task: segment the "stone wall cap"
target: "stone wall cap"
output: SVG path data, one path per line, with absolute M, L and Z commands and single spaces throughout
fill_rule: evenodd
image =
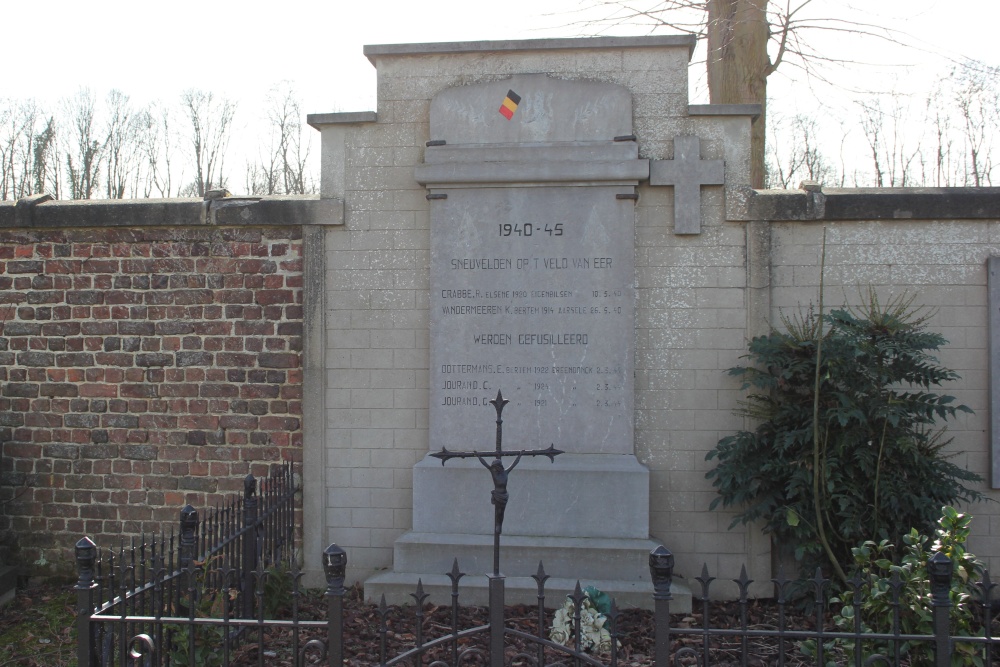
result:
M 310 114 L 307 115 L 307 123 L 317 130 L 321 130 L 323 126 L 329 125 L 373 123 L 377 121 L 377 114 L 373 111 L 362 111 L 360 112 L 341 112 Z
M 749 116 L 753 119 L 761 115 L 763 107 L 759 104 L 708 104 L 706 105 L 688 105 L 688 114 L 692 116 Z
M 581 49 L 600 49 L 684 47 L 688 49 L 689 60 L 696 45 L 696 37 L 692 35 L 653 35 L 648 36 L 614 36 L 571 38 L 557 38 L 514 40 L 396 44 L 365 45 L 363 51 L 374 66 L 377 56 L 400 56 L 433 55 L 485 52 Z
M 343 201 L 336 199 L 322 199 L 317 195 L 281 195 L 257 197 L 236 197 L 205 200 L 193 198 L 110 200 L 44 200 L 29 207 L 22 205 L 17 212 L 15 202 L 0 202 L 0 228 L 73 228 L 194 226 L 224 224 L 252 226 L 315 225 L 343 225 Z
M 811 221 L 924 220 L 1000 220 L 1000 187 L 953 187 L 827 188 L 817 184 L 810 184 L 809 189 L 781 190 L 755 190 L 748 202 L 746 220 L 787 221 Z

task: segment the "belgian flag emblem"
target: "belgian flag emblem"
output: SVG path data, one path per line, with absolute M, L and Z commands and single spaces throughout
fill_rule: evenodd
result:
M 513 90 L 509 90 L 499 109 L 499 113 L 503 115 L 507 120 L 511 120 L 521 100 L 520 96 L 516 94 Z

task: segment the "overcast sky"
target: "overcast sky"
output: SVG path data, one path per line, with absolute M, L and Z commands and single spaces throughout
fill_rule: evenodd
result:
M 579 25 L 581 20 L 597 14 L 580 10 L 601 0 L 368 0 L 282 0 L 265 3 L 254 0 L 177 0 L 159 3 L 137 0 L 50 0 L 44 3 L 10 0 L 3 2 L 5 71 L 0 81 L 0 97 L 35 98 L 47 109 L 86 86 L 101 99 L 111 88 L 119 88 L 139 104 L 157 99 L 174 103 L 185 88 L 202 88 L 237 100 L 246 124 L 259 108 L 268 89 L 281 80 L 293 81 L 306 113 L 374 110 L 375 69 L 361 53 L 364 44 L 583 36 L 596 30 Z M 824 68 L 822 73 L 843 87 L 836 90 L 786 64 L 769 80 L 770 112 L 807 113 L 840 105 L 849 115 L 851 88 L 909 92 L 928 85 L 945 70 L 945 58 L 963 55 L 1000 65 L 997 32 L 1000 4 L 995 0 L 811 0 L 802 15 L 847 17 L 897 29 L 918 49 L 899 49 L 870 40 L 859 42 L 839 33 L 809 38 L 819 51 L 866 64 Z M 696 83 L 704 65 L 692 65 L 692 101 L 707 102 L 703 84 Z M 621 26 L 604 30 L 606 34 L 645 34 L 649 29 Z
M 573 23 L 581 18 L 580 8 L 597 0 L 491 0 L 355 1 L 283 0 L 265 3 L 252 0 L 173 0 L 164 4 L 132 0 L 51 0 L 45 3 L 9 0 L 4 8 L 6 68 L 0 83 L 0 96 L 59 99 L 86 85 L 99 94 L 116 87 L 138 99 L 173 98 L 186 88 L 199 87 L 249 101 L 278 80 L 294 80 L 311 112 L 370 109 L 374 104 L 375 71 L 361 53 L 364 44 L 578 36 L 588 30 Z M 828 43 L 838 56 L 861 61 L 917 63 L 944 50 L 994 62 L 1000 59 L 996 35 L 1000 6 L 995 0 L 857 0 L 858 12 L 846 0 L 815 0 L 805 9 L 817 16 L 850 16 L 893 27 L 913 36 L 913 43 L 928 51 L 903 53 L 869 44 L 853 48 L 838 34 Z M 643 30 L 624 26 L 608 31 L 622 35 Z M 801 74 L 789 68 L 783 75 L 801 81 Z M 856 80 L 858 68 L 852 68 L 850 80 Z

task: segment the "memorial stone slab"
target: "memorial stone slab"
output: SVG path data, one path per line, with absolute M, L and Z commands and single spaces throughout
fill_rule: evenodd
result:
M 507 415 L 508 433 L 528 444 L 554 444 L 568 453 L 632 454 L 634 289 L 632 201 L 616 199 L 626 188 L 593 187 L 585 188 L 463 188 L 449 192 L 447 200 L 434 201 L 431 252 L 431 376 L 430 433 L 431 447 L 464 448 L 483 445 L 484 426 L 488 426 L 489 401 L 499 389 L 512 400 Z
M 543 462 L 525 462 L 519 481 L 524 490 L 508 510 L 508 533 L 524 535 L 647 537 L 648 509 L 616 513 L 613 527 L 582 498 L 594 490 L 563 488 L 564 470 L 577 469 L 576 480 L 587 479 L 587 471 L 608 473 L 607 485 L 625 481 L 612 474 L 626 462 L 641 470 L 633 456 L 634 258 L 634 192 L 639 180 L 648 176 L 647 162 L 639 159 L 635 141 L 615 139 L 631 136 L 631 95 L 622 87 L 605 83 L 563 81 L 542 75 L 525 75 L 494 83 L 448 89 L 431 102 L 431 141 L 415 177 L 431 191 L 431 366 L 430 449 L 476 447 L 488 431 L 489 399 L 500 389 L 511 400 L 505 432 L 525 447 L 554 445 L 568 454 L 554 470 Z M 489 506 L 462 502 L 480 480 L 462 472 L 437 470 L 427 461 L 414 472 L 414 530 L 487 534 Z M 562 496 L 567 511 L 552 513 Z M 584 458 L 596 455 L 612 455 L 606 462 Z

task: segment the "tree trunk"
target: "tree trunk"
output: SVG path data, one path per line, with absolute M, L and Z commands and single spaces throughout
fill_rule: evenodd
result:
M 707 71 L 710 102 L 714 104 L 759 104 L 762 112 L 751 124 L 751 186 L 757 188 L 764 187 L 766 79 L 773 69 L 767 54 L 769 31 L 766 10 L 767 0 L 706 0 L 708 15 L 707 31 L 708 49 Z

